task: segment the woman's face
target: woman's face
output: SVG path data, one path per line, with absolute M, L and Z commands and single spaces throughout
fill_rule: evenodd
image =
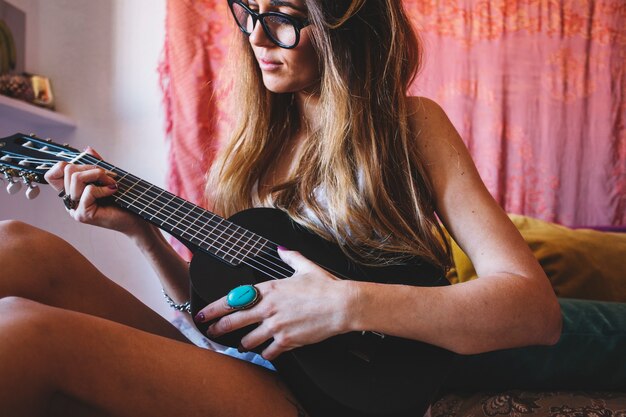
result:
M 261 70 L 264 84 L 267 89 L 275 93 L 282 93 L 297 92 L 309 89 L 319 83 L 320 75 L 318 58 L 310 39 L 310 25 L 301 29 L 299 42 L 295 48 L 291 49 L 280 48 L 267 35 L 258 21 L 249 38 L 250 43 L 259 66 Z M 307 20 L 307 13 L 304 0 L 249 0 L 247 3 L 250 9 L 258 13 L 279 12 L 287 14 L 301 21 Z

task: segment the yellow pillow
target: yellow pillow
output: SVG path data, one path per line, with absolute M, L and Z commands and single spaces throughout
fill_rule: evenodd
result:
M 543 221 L 525 216 L 510 214 L 510 218 L 528 244 L 549 278 L 558 297 L 626 302 L 626 233 L 618 233 L 602 232 L 589 229 L 572 229 L 553 223 Z M 476 273 L 470 260 L 456 243 L 450 239 L 455 268 L 447 275 L 452 283 L 463 282 L 476 278 Z

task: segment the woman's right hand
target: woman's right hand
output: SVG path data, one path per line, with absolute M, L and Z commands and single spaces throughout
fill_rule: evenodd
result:
M 93 165 L 76 165 L 65 162 L 58 162 L 45 175 L 46 181 L 58 192 L 64 191 L 76 204 L 76 208 L 68 210 L 70 216 L 79 222 L 119 231 L 131 237 L 135 237 L 145 231 L 149 224 L 139 217 L 113 204 L 103 204 L 102 199 L 114 195 L 118 189 L 113 173 Z M 87 148 L 86 152 L 93 156 L 100 157 L 93 149 Z

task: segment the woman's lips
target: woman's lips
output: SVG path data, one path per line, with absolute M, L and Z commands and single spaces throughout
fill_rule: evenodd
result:
M 260 68 L 265 71 L 270 71 L 277 70 L 282 64 L 282 63 L 261 58 L 259 58 L 258 61 Z

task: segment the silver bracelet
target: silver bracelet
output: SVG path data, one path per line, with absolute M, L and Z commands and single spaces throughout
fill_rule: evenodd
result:
M 190 301 L 186 301 L 185 303 L 180 304 L 176 304 L 174 300 L 167 294 L 163 288 L 161 290 L 164 297 L 168 305 L 174 309 L 178 311 L 185 312 L 191 314 L 191 306 Z

